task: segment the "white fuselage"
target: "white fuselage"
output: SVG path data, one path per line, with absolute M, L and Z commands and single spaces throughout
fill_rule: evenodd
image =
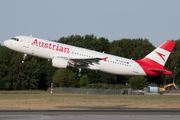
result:
M 122 75 L 141 75 L 145 76 L 146 74 L 139 64 L 136 61 L 129 59 L 108 54 L 86 49 L 65 44 L 50 41 L 33 37 L 25 36 L 17 36 L 16 38 L 20 39 L 18 41 L 12 40 L 7 40 L 4 42 L 5 46 L 13 50 L 30 55 L 39 57 L 47 59 L 51 59 L 55 56 L 60 56 L 69 59 L 78 59 L 97 58 L 108 58 L 105 60 L 101 60 L 97 63 L 88 64 L 90 65 L 84 69 L 86 69 L 97 70 L 113 74 Z

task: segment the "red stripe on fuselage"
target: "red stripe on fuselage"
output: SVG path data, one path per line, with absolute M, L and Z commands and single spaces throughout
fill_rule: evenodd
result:
M 161 68 L 163 68 L 163 65 L 162 65 L 157 62 L 146 57 L 142 58 L 144 59 L 138 60 L 134 60 L 137 62 L 143 64 L 148 64 L 150 66 L 155 66 Z

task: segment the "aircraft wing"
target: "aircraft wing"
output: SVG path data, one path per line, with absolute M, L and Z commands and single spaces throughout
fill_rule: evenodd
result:
M 103 60 L 103 58 L 83 58 L 85 59 L 81 58 L 75 58 L 77 59 L 73 58 L 69 58 L 69 62 L 75 65 L 76 66 L 87 66 L 88 64 L 97 63 L 101 60 Z
M 109 57 L 101 58 L 68 58 L 61 56 L 55 56 L 59 58 L 67 59 L 69 64 L 74 67 L 80 67 L 85 66 L 85 67 L 89 65 L 87 64 L 97 63 L 101 60 L 107 61 L 105 60 Z

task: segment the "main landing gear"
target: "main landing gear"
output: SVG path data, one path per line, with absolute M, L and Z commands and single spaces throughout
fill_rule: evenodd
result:
M 79 69 L 79 72 L 77 74 L 78 77 L 82 77 L 81 68 L 77 68 Z
M 22 62 L 23 64 L 27 56 L 27 54 L 24 54 Z

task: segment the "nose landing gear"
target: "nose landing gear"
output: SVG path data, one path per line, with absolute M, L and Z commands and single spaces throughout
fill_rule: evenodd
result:
M 79 69 L 79 72 L 77 74 L 78 77 L 82 77 L 81 68 L 77 68 Z
M 27 56 L 27 54 L 24 54 L 22 62 L 23 64 Z

